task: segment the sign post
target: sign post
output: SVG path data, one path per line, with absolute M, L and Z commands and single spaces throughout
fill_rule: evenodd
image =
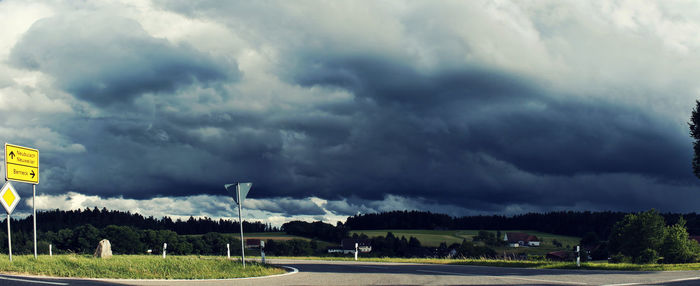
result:
M 35 260 L 37 257 L 37 241 L 36 218 L 36 208 L 35 204 L 36 186 L 39 182 L 39 150 L 22 146 L 5 143 L 5 177 L 6 181 L 10 180 L 19 182 L 30 183 L 33 185 L 33 195 L 32 199 L 33 217 L 33 231 L 34 253 Z
M 5 209 L 7 213 L 7 224 L 8 244 L 8 248 L 9 260 L 12 261 L 12 257 L 11 238 L 10 216 L 16 206 L 20 202 L 20 197 L 10 182 L 8 180 L 4 185 L 0 191 L 0 203 Z
M 252 183 L 237 183 L 235 184 L 226 184 L 225 187 L 227 191 L 232 192 L 231 187 L 235 186 L 235 193 L 232 194 L 235 202 L 238 204 L 238 210 L 240 230 L 241 247 L 242 263 L 245 269 L 244 241 L 243 236 L 243 224 L 241 212 L 242 206 L 242 202 L 246 197 L 252 186 Z

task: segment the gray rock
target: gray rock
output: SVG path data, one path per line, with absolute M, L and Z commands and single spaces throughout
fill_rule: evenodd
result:
M 104 239 L 99 242 L 99 243 L 95 251 L 94 256 L 98 258 L 108 258 L 112 257 L 111 244 L 108 239 Z

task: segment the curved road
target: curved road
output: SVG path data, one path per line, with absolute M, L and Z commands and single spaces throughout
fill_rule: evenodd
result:
M 219 280 L 128 280 L 106 279 L 64 279 L 24 276 L 0 275 L 0 285 L 21 286 L 60 285 L 66 286 L 97 285 L 303 285 L 619 285 L 700 285 L 700 271 L 631 272 L 578 270 L 553 270 L 449 265 L 390 263 L 290 260 L 270 260 L 272 264 L 296 268 L 300 272 L 273 277 Z

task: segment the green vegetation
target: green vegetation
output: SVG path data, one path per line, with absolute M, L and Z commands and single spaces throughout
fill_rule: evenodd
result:
M 414 237 L 418 239 L 422 246 L 439 248 L 441 243 L 445 243 L 448 246 L 455 243 L 460 244 L 465 240 L 472 242 L 476 236 L 478 241 L 479 230 L 358 230 L 349 232 L 352 235 L 356 234 L 360 235 L 364 234 L 370 237 L 383 237 L 389 232 L 398 237 Z M 580 237 L 567 236 L 528 230 L 502 230 L 500 238 L 502 240 L 504 234 L 508 232 L 523 232 L 537 236 L 541 242 L 541 247 L 529 247 L 513 248 L 505 246 L 490 246 L 499 254 L 515 255 L 524 254 L 538 256 L 544 256 L 547 252 L 563 250 L 569 250 L 579 243 Z M 498 231 L 487 231 L 495 236 Z M 476 245 L 485 245 L 485 242 L 481 241 Z
M 262 276 L 285 273 L 284 269 L 252 262 L 247 264 L 245 269 L 238 260 L 230 260 L 222 257 L 206 256 L 169 256 L 165 259 L 157 255 L 117 255 L 107 259 L 100 259 L 87 255 L 56 255 L 52 256 L 42 255 L 35 259 L 30 255 L 14 255 L 11 263 L 7 255 L 0 255 L 0 273 L 41 275 L 63 277 L 117 278 L 124 279 L 219 279 Z
M 372 258 L 360 257 L 358 261 L 373 262 L 410 263 L 441 264 L 462 265 L 488 266 L 497 267 L 531 268 L 542 269 L 573 269 L 596 270 L 625 271 L 669 271 L 692 270 L 700 270 L 700 263 L 680 264 L 643 264 L 621 263 L 593 262 L 586 262 L 582 263 L 580 268 L 573 262 L 557 262 L 542 260 L 512 260 L 490 259 L 446 259 L 424 258 L 389 258 L 385 257 L 379 258 Z M 341 261 L 350 261 L 355 259 L 351 257 L 272 257 L 276 259 L 320 260 Z
M 700 246 L 696 241 L 688 239 L 689 235 L 685 227 L 686 221 L 681 217 L 675 225 L 667 226 L 663 217 L 653 209 L 648 211 L 636 214 L 629 214 L 614 225 L 609 243 L 609 252 L 613 254 L 611 260 L 615 262 L 632 262 L 640 264 L 655 263 L 661 258 L 663 263 L 680 263 L 697 262 L 700 258 Z
M 357 230 L 355 231 L 350 231 L 350 235 L 357 234 L 359 235 L 364 234 L 371 238 L 374 237 L 384 237 L 389 232 L 393 233 L 394 236 L 399 237 L 404 237 L 408 238 L 412 236 L 416 238 L 420 241 L 422 246 L 437 247 L 443 242 L 447 243 L 448 245 L 454 243 L 460 243 L 469 236 L 468 240 L 471 241 L 471 236 L 467 235 L 460 235 L 465 231 L 453 230 Z M 473 235 L 476 235 L 476 230 Z

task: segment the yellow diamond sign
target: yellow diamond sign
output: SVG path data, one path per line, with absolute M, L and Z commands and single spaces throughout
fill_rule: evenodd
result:
M 20 202 L 20 197 L 17 192 L 9 181 L 5 183 L 5 184 L 0 191 L 0 203 L 4 207 L 8 214 L 11 214 L 16 206 Z

